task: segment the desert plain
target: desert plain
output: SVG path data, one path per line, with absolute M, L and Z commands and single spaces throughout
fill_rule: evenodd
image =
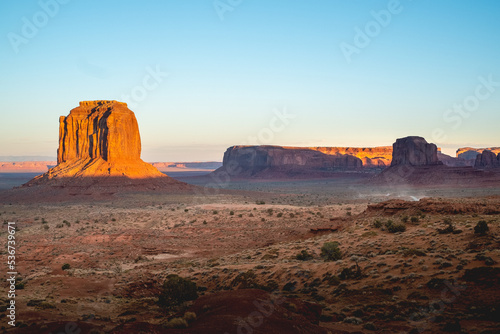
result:
M 367 183 L 368 176 L 360 174 L 349 178 L 344 177 L 295 180 L 233 180 L 221 188 L 201 188 L 214 180 L 208 176 L 180 177 L 194 185 L 193 189 L 171 194 L 159 191 L 135 192 L 93 198 L 85 195 L 63 198 L 56 201 L 13 201 L 3 198 L 0 210 L 2 222 L 16 221 L 18 252 L 17 326 L 13 329 L 2 328 L 5 333 L 62 333 L 80 330 L 84 333 L 437 333 L 442 332 L 495 333 L 499 331 L 499 249 L 500 187 L 446 187 L 372 186 Z M 177 275 L 196 284 L 198 298 L 169 307 L 158 304 L 164 283 L 169 275 Z M 321 258 L 321 248 L 327 242 L 337 242 L 342 256 L 336 262 Z M 475 233 L 474 226 L 484 220 L 489 228 L 487 234 Z M 406 226 L 405 230 L 391 233 L 388 221 Z M 5 239 L 8 235 L 3 229 L 1 237 Z

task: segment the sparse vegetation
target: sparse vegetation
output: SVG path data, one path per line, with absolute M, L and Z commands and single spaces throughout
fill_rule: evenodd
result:
M 66 263 L 62 265 L 62 270 L 69 270 L 71 268 L 70 264 Z
M 385 224 L 386 229 L 391 233 L 403 232 L 406 231 L 406 225 L 403 223 L 395 223 L 391 220 L 388 220 Z
M 307 261 L 313 259 L 313 255 L 311 254 L 306 250 L 302 250 L 299 254 L 297 254 L 295 258 L 298 260 L 303 261 Z
M 163 284 L 161 293 L 160 294 L 158 302 L 161 306 L 167 307 L 181 304 L 187 301 L 193 300 L 198 298 L 197 289 L 196 283 L 195 283 L 188 279 L 172 274 L 167 277 Z
M 477 234 L 481 235 L 485 235 L 489 232 L 489 228 L 487 222 L 484 220 L 482 220 L 478 222 L 474 228 L 474 233 Z
M 339 243 L 335 241 L 335 242 L 325 242 L 321 248 L 321 252 L 320 256 L 326 261 L 335 261 L 339 260 L 343 257 L 339 248 Z
M 377 228 L 381 228 L 383 224 L 380 220 L 375 220 L 373 223 L 373 227 Z

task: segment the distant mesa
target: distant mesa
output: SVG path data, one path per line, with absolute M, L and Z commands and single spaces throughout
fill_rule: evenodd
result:
M 478 154 L 480 154 L 484 152 L 482 151 L 488 150 L 496 154 L 500 154 L 500 147 L 480 148 L 465 147 L 463 148 L 459 148 L 456 153 L 457 158 L 460 158 L 466 160 L 471 160 L 474 162 Z
M 475 164 L 475 168 L 483 169 L 496 168 L 500 168 L 500 153 L 497 155 L 493 152 L 489 150 L 484 150 L 484 151 L 476 156 Z
M 83 101 L 65 117 L 61 116 L 59 120 L 59 147 L 57 153 L 57 165 L 46 172 L 26 183 L 23 187 L 30 187 L 39 185 L 85 187 L 91 186 L 104 187 L 112 186 L 121 188 L 129 186 L 142 187 L 148 189 L 166 186 L 180 188 L 189 186 L 165 175 L 149 164 L 141 160 L 141 142 L 137 120 L 133 112 L 127 107 L 126 103 L 115 101 L 99 100 L 97 101 Z
M 391 166 L 405 165 L 416 166 L 439 165 L 443 164 L 438 158 L 438 150 L 436 144 L 429 144 L 424 138 L 416 136 L 410 136 L 403 138 L 397 139 L 393 146 L 393 152 Z
M 228 148 L 224 154 L 223 162 L 223 166 L 214 172 L 216 174 L 224 172 L 232 176 L 239 177 L 262 177 L 266 178 L 279 177 L 288 177 L 304 175 L 311 176 L 317 176 L 326 172 L 339 171 L 352 171 L 362 169 L 363 163 L 361 159 L 353 155 L 337 153 L 341 150 L 322 148 L 294 147 L 271 146 L 266 145 L 262 146 L 233 146 Z

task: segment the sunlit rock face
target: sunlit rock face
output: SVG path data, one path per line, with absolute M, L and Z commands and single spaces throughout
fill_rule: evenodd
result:
M 472 160 L 476 159 L 477 155 L 483 153 L 483 151 L 487 150 L 493 152 L 495 155 L 500 154 L 500 147 L 480 148 L 465 147 L 463 148 L 459 148 L 456 153 L 457 157 L 464 159 L 471 160 Z
M 134 114 L 125 103 L 114 101 L 101 100 L 80 102 L 79 106 L 71 110 L 68 116 L 61 116 L 59 122 L 59 146 L 57 156 L 57 165 L 46 173 L 35 178 L 25 185 L 29 186 L 42 184 L 65 185 L 69 183 L 76 185 L 116 183 L 122 185 L 131 180 L 156 179 L 173 183 L 177 182 L 159 171 L 151 165 L 141 160 L 141 143 L 138 124 Z
M 415 136 L 411 136 L 403 138 L 397 139 L 393 146 L 393 153 L 391 166 L 399 166 L 403 165 L 416 166 L 441 165 L 443 163 L 438 158 L 438 150 L 436 144 L 429 144 L 424 138 Z
M 359 158 L 363 162 L 363 167 L 368 168 L 384 168 L 390 166 L 392 158 L 392 146 L 382 146 L 380 147 L 313 147 L 309 147 L 309 149 L 316 150 L 323 153 L 331 155 L 335 155 L 339 154 L 346 155 L 350 155 Z
M 362 168 L 362 161 L 358 158 L 353 156 L 338 154 L 332 155 L 326 154 L 310 148 L 271 146 L 265 146 L 233 146 L 227 149 L 224 155 L 223 164 L 223 168 L 231 175 L 245 175 L 250 176 L 258 174 L 262 172 L 297 172 L 304 173 L 318 171 L 351 170 Z
M 109 162 L 118 162 L 126 160 L 136 161 L 140 160 L 141 146 L 138 124 L 134 114 L 125 103 L 114 101 L 85 101 L 80 103 L 79 107 L 72 109 L 69 115 L 60 117 L 59 136 L 58 164 L 83 159 L 102 159 Z
M 500 166 L 500 153 L 497 155 L 493 152 L 489 150 L 484 150 L 484 151 L 476 156 L 475 164 L 474 167 L 483 169 L 486 168 L 499 168 Z

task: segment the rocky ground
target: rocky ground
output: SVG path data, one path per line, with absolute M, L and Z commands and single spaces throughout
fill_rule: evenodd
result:
M 3 333 L 72 333 L 79 329 L 84 333 L 435 333 L 443 332 L 484 333 L 500 333 L 500 265 L 500 196 L 467 197 L 478 190 L 455 190 L 461 197 L 437 197 L 417 201 L 387 200 L 384 195 L 351 197 L 353 190 L 337 188 L 320 196 L 306 190 L 303 184 L 295 193 L 287 191 L 249 192 L 239 191 L 173 195 L 140 193 L 96 201 L 71 199 L 71 202 L 3 203 L 0 208 L 2 222 L 15 221 L 17 226 L 17 327 L 8 328 L 5 312 L 1 312 Z M 173 274 L 196 283 L 197 298 L 177 305 L 158 302 L 164 288 L 163 283 Z M 338 260 L 325 261 L 321 249 L 328 242 L 337 242 L 340 253 Z M 490 229 L 484 233 L 475 233 L 475 226 L 483 220 Z M 7 242 L 5 222 L 0 238 Z M 6 306 L 7 299 L 2 295 L 1 303 Z

